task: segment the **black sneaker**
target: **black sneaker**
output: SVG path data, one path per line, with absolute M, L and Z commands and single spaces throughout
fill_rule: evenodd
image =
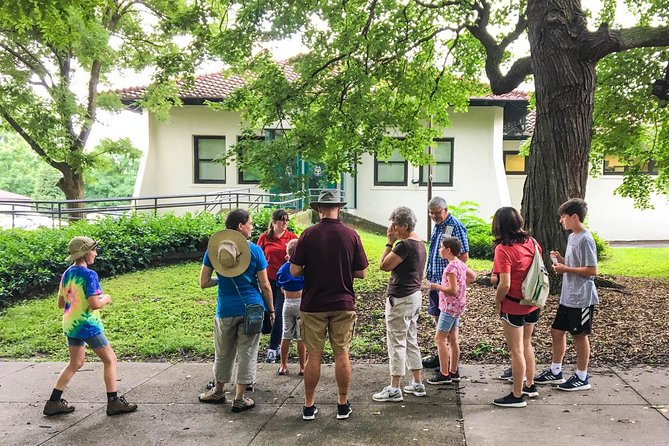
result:
M 336 418 L 339 419 L 348 419 L 350 415 L 352 412 L 351 406 L 349 401 L 348 401 L 344 404 L 337 404 L 337 414 Z
M 439 359 L 438 355 L 433 355 L 431 356 L 427 356 L 422 359 L 422 364 L 424 368 L 433 369 L 439 366 Z
M 460 382 L 461 380 L 459 373 L 459 370 L 454 373 L 450 372 L 449 373 L 449 378 L 450 378 L 452 382 Z
M 561 371 L 557 374 L 553 374 L 550 368 L 548 369 L 535 378 L 534 381 L 535 383 L 540 385 L 551 384 L 561 384 L 565 382 Z
M 499 377 L 498 375 L 498 379 L 513 382 L 512 368 L 508 368 L 504 370 L 504 371 Z M 526 381 L 527 379 L 528 378 L 524 377 L 523 381 Z
M 429 384 L 435 385 L 446 384 L 450 384 L 453 382 L 449 374 L 449 376 L 444 375 L 440 373 L 436 373 L 433 377 L 426 380 Z
M 308 420 L 306 421 L 314 420 L 318 411 L 317 406 L 313 405 L 310 407 L 303 406 L 302 416 L 303 420 Z
M 522 396 L 518 398 L 513 395 L 513 391 L 510 394 L 502 398 L 496 399 L 493 402 L 494 405 L 502 407 L 520 408 L 528 406 L 527 405 Z
M 537 388 L 535 384 L 531 386 L 523 385 L 522 392 L 522 394 L 532 398 L 538 397 L 539 395 Z

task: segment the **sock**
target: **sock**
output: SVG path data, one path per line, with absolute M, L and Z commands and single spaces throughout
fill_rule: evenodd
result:
M 586 371 L 576 370 L 576 374 L 581 381 L 585 381 L 587 378 L 587 369 Z
M 53 390 L 50 398 L 49 401 L 60 401 L 63 391 L 55 388 Z
M 107 398 L 108 402 L 111 401 L 113 401 L 117 399 L 117 392 L 107 392 Z
M 562 364 L 560 363 L 551 363 L 550 369 L 554 376 L 562 372 Z

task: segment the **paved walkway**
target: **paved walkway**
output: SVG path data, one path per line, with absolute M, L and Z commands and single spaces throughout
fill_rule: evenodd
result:
M 462 365 L 461 374 L 465 378 L 459 386 L 428 387 L 428 395 L 421 399 L 408 394 L 402 403 L 375 403 L 370 396 L 387 382 L 387 364 L 354 364 L 351 394 L 353 413 L 348 421 L 335 420 L 335 391 L 332 365 L 324 366 L 317 396 L 318 415 L 316 421 L 306 422 L 301 419 L 303 388 L 301 378 L 295 375 L 276 376 L 276 365 L 260 364 L 257 390 L 251 394 L 257 405 L 253 411 L 237 414 L 231 413 L 228 405 L 214 406 L 198 403 L 197 398 L 211 374 L 211 365 L 198 363 L 119 363 L 119 387 L 129 400 L 141 405 L 136 413 L 110 417 L 106 416 L 100 363 L 87 363 L 75 377 L 64 397 L 78 408 L 75 413 L 47 418 L 40 413 L 63 363 L 0 362 L 0 445 L 180 445 L 371 445 L 526 445 L 585 444 L 589 446 L 614 444 L 669 445 L 669 367 L 639 367 L 627 370 L 606 368 L 592 370 L 593 390 L 569 393 L 540 387 L 540 396 L 523 409 L 498 408 L 490 404 L 493 398 L 502 396 L 510 391 L 510 384 L 490 378 L 499 374 L 504 367 L 493 365 Z

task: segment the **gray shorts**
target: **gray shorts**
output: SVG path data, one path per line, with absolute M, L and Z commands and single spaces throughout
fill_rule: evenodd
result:
M 68 346 L 83 346 L 87 343 L 91 349 L 97 349 L 105 346 L 109 344 L 109 342 L 103 333 L 94 336 L 86 339 L 75 338 L 67 336 Z
M 301 340 L 299 326 L 301 298 L 287 298 L 284 302 L 282 314 L 283 318 L 283 330 L 282 339 L 292 340 L 290 339 Z

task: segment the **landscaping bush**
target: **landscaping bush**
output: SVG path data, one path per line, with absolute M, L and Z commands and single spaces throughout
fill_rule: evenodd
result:
M 267 230 L 269 223 L 271 219 L 271 216 L 275 209 L 271 208 L 265 208 L 253 213 L 252 216 L 254 225 L 251 239 L 256 242 L 261 234 Z M 299 235 L 301 229 L 297 227 L 292 219 L 290 219 L 288 225 L 288 230 L 294 233 Z
M 141 269 L 178 259 L 199 257 L 206 247 L 209 236 L 224 227 L 225 214 L 215 215 L 204 213 L 196 216 L 188 214 L 178 217 L 172 214 L 157 216 L 146 214 L 134 214 L 118 218 L 108 217 L 95 222 L 80 221 L 63 228 L 43 228 L 33 231 L 18 229 L 0 231 L 0 305 L 10 300 L 25 297 L 38 291 L 56 287 L 61 274 L 70 265 L 64 260 L 67 255 L 67 245 L 72 236 L 85 235 L 100 241 L 99 254 L 94 268 L 102 278 Z M 264 209 L 252 214 L 254 225 L 253 241 L 266 228 L 273 209 Z M 291 221 L 289 228 L 295 232 L 295 226 Z

